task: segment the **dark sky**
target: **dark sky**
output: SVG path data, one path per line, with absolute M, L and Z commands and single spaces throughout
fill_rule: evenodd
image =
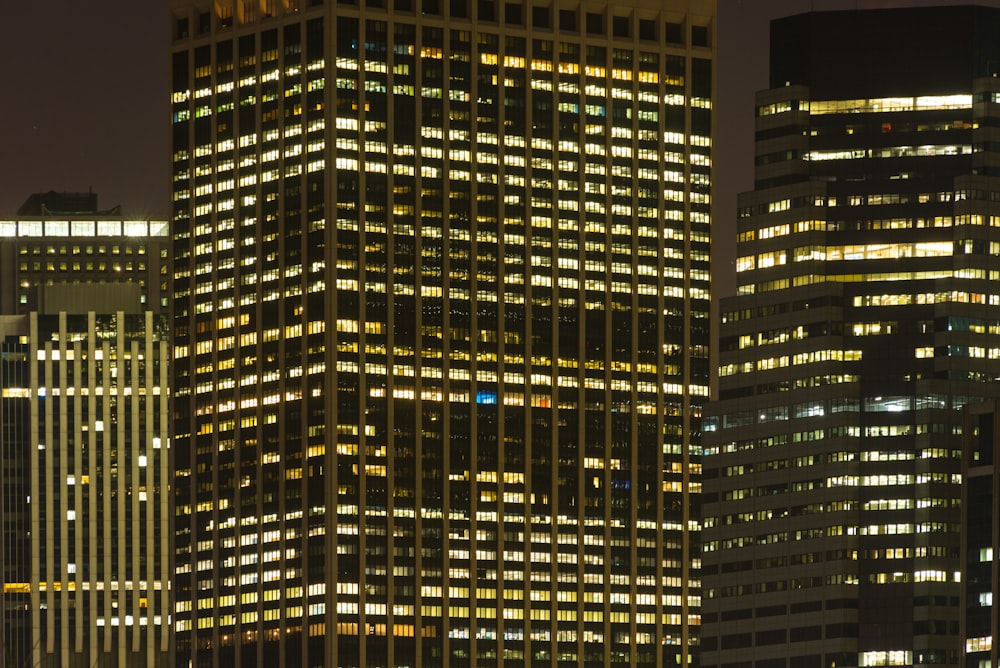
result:
M 102 208 L 120 204 L 128 216 L 166 218 L 169 211 L 167 0 L 50 0 L 6 3 L 0 37 L 0 217 L 11 217 L 29 194 L 50 190 L 98 192 Z M 813 10 L 968 3 L 951 0 L 719 0 L 716 171 L 716 295 L 727 295 L 733 292 L 732 263 L 736 193 L 752 185 L 753 94 L 767 85 L 768 21 L 773 18 Z M 1000 6 L 1000 0 L 982 1 L 983 5 Z
M 95 191 L 103 209 L 120 203 L 128 216 L 167 217 L 169 190 L 167 63 L 167 0 L 56 0 L 44 2 L 30 0 L 6 3 L 0 31 L 0 217 L 9 218 L 31 193 L 49 191 Z

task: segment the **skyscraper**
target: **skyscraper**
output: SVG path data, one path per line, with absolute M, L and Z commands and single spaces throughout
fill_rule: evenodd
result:
M 688 665 L 698 602 L 697 517 L 690 506 L 699 481 L 699 409 L 707 397 L 714 2 L 499 3 L 492 0 L 245 1 L 205 3 L 173 0 L 172 21 L 177 500 L 177 624 L 179 660 L 197 665 L 412 665 Z
M 1000 117 L 998 11 L 964 7 L 812 13 L 772 22 L 770 89 L 757 94 L 755 190 L 740 197 L 738 222 L 738 294 L 721 302 L 719 400 L 705 410 L 703 663 L 707 666 L 959 665 L 959 580 L 962 405 L 1000 393 L 999 207 L 995 184 L 1000 162 L 993 136 Z
M 997 574 L 998 550 L 998 524 L 996 519 L 1000 514 L 1000 496 L 997 492 L 997 462 L 1000 443 L 998 425 L 1000 414 L 1000 402 L 992 401 L 967 406 L 963 431 L 963 452 L 964 456 L 962 510 L 962 621 L 960 638 L 964 643 L 966 666 L 973 668 L 987 668 L 997 664 L 1000 656 L 994 640 L 997 636 L 996 603 L 1000 602 L 1000 578 Z
M 167 287 L 167 222 L 125 220 L 119 210 L 98 211 L 95 196 L 48 193 L 31 197 L 14 220 L 0 220 L 0 509 L 3 518 L 0 551 L 3 641 L 0 645 L 0 664 L 7 666 L 170 666 L 172 643 L 170 585 L 172 576 L 168 392 Z

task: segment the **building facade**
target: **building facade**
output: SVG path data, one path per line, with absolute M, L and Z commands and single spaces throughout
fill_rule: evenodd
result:
M 177 504 L 177 637 L 180 664 L 378 666 L 503 665 L 690 665 L 698 603 L 699 418 L 708 383 L 714 1 L 511 3 L 425 0 L 174 2 L 171 6 L 173 113 Z
M 740 196 L 737 251 L 738 294 L 721 302 L 719 398 L 705 411 L 703 665 L 761 667 L 959 665 L 960 531 L 962 405 L 1000 392 L 1000 295 L 997 291 L 1000 214 L 994 182 L 1000 165 L 995 134 L 1000 123 L 996 10 L 966 7 L 812 13 L 772 22 L 770 89 L 757 94 L 755 190 Z
M 167 333 L 167 223 L 124 220 L 118 211 L 98 212 L 95 207 L 82 210 L 40 210 L 0 223 L 0 448 L 0 507 L 3 519 L 0 566 L 3 588 L 2 618 L 4 633 L 0 661 L 3 666 L 170 666 L 172 643 L 170 584 L 172 575 L 168 393 L 169 349 Z
M 961 637 L 964 641 L 965 668 L 989 668 L 1000 663 L 1000 648 L 994 642 L 1000 628 L 995 601 L 1000 601 L 1000 575 L 997 548 L 1000 543 L 1000 524 L 996 521 L 1000 514 L 1000 479 L 997 473 L 997 463 L 1000 459 L 1000 400 L 967 406 L 963 433 L 963 452 L 962 545 L 963 583 Z

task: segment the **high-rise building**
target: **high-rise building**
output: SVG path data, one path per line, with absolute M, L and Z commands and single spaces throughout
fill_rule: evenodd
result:
M 1000 205 L 994 184 L 1000 165 L 995 133 L 1000 120 L 1000 11 L 964 7 L 810 13 L 775 21 L 771 27 L 770 88 L 756 96 L 755 190 L 739 198 L 737 259 L 738 295 L 721 300 L 719 398 L 705 410 L 703 666 L 958 666 L 962 406 L 976 398 L 1000 395 L 1000 264 Z
M 692 505 L 699 481 L 699 419 L 708 384 L 714 1 L 537 3 L 454 0 L 222 0 L 212 3 L 176 0 L 171 3 L 173 109 L 177 506 L 177 638 L 181 664 L 374 666 L 507 665 L 689 665 L 698 605 L 698 519 Z
M 97 211 L 95 195 L 34 195 L 12 220 L 0 220 L 0 511 L 2 515 L 0 574 L 2 585 L 0 666 L 169 666 L 172 647 L 170 583 L 172 575 L 168 392 L 167 275 L 168 226 L 166 222 L 125 220 L 119 210 Z
M 964 643 L 965 668 L 990 668 L 1000 663 L 1000 649 L 993 639 L 1000 637 L 997 606 L 1000 602 L 1000 572 L 997 567 L 1000 562 L 1000 523 L 996 522 L 1000 514 L 1000 477 L 997 466 L 1000 460 L 1000 402 L 996 400 L 967 406 L 963 435 L 962 553 L 962 572 L 961 639 Z

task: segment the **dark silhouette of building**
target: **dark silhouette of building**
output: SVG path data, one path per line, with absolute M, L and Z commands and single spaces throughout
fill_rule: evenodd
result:
M 962 405 L 1000 393 L 1000 339 L 998 157 L 1000 11 L 973 7 L 811 13 L 772 22 L 771 88 L 757 95 L 755 190 L 739 197 L 738 294 L 721 302 L 719 399 L 705 410 L 703 661 L 704 666 L 782 667 L 959 665 L 960 525 Z
M 995 602 L 1000 602 L 1000 577 L 997 572 L 1000 525 L 997 520 L 1000 515 L 999 479 L 997 466 L 1000 449 L 1000 400 L 967 406 L 963 433 L 964 452 L 962 511 L 962 577 L 963 589 L 960 639 L 965 643 L 965 667 L 974 668 L 996 666 L 1000 657 L 994 639 L 1000 636 Z
M 714 2 L 501 3 L 490 0 L 244 1 L 207 3 L 177 0 L 171 3 L 172 36 L 177 500 L 177 623 L 179 660 L 197 665 L 464 666 L 477 665 L 690 665 L 698 601 L 698 425 L 708 381 Z
M 90 191 L 86 193 L 67 193 L 55 191 L 47 191 L 49 192 L 32 194 L 17 211 L 17 216 L 32 216 L 36 217 L 49 216 L 56 216 L 62 214 L 76 215 L 80 214 L 110 216 L 121 216 L 121 209 L 119 205 L 104 211 L 98 210 L 97 194 Z

